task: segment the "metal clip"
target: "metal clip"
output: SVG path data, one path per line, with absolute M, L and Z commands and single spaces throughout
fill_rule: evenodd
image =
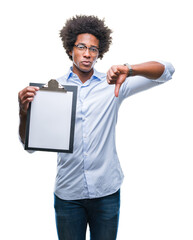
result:
M 63 86 L 59 84 L 57 80 L 53 79 L 51 79 L 48 83 L 42 86 L 42 88 L 40 88 L 40 90 L 53 91 L 67 92 L 67 91 Z

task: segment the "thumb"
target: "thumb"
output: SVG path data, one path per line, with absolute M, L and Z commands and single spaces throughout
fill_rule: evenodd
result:
M 115 86 L 115 91 L 114 92 L 116 97 L 118 97 L 119 93 L 119 88 L 120 90 L 121 83 L 116 83 Z
M 122 84 L 125 80 L 126 78 L 126 74 L 120 74 L 118 79 L 117 80 L 115 84 L 115 91 L 114 92 L 116 97 L 120 96 L 119 95 L 119 91 Z

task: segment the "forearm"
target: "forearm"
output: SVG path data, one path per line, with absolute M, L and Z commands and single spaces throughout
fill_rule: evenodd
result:
M 27 114 L 27 110 L 29 106 L 29 103 L 32 102 L 34 97 L 36 93 L 39 89 L 38 87 L 30 86 L 28 86 L 18 93 L 19 107 L 19 115 L 20 119 L 19 128 L 19 135 L 22 142 L 25 143 L 25 136 L 26 126 Z
M 150 61 L 152 62 L 148 62 L 139 64 L 131 65 L 132 71 L 132 76 L 137 76 L 137 75 L 145 77 L 151 79 L 156 79 L 160 77 L 163 73 L 165 68 L 163 64 L 159 63 L 160 62 Z
M 132 73 L 130 76 L 130 67 L 126 65 L 128 64 L 120 65 L 114 65 L 108 70 L 107 75 L 107 80 L 108 84 L 115 84 L 115 95 L 117 98 L 119 94 L 119 90 L 122 84 L 124 85 L 122 88 L 122 92 L 125 97 L 129 97 L 128 96 L 141 91 L 148 89 L 161 83 L 163 83 L 171 79 L 173 74 L 175 70 L 171 63 L 165 62 L 160 62 L 152 61 L 150 62 L 149 62 L 138 64 L 131 65 Z M 124 81 L 128 78 L 126 77 L 130 77 L 128 81 Z
M 27 114 L 24 114 L 20 108 L 19 116 L 20 120 L 19 127 L 19 135 L 22 142 L 23 143 L 25 143 L 25 136 L 26 126 Z

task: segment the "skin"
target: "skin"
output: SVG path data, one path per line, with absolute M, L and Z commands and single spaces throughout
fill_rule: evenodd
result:
M 89 79 L 90 79 L 93 73 L 93 68 L 97 60 L 98 56 L 94 56 L 90 53 L 88 49 L 85 51 L 81 51 L 74 47 L 70 53 L 73 58 L 73 72 L 78 75 L 79 79 L 84 83 Z M 22 90 L 18 93 L 19 105 L 20 108 L 19 113 L 20 118 L 19 133 L 22 142 L 24 143 L 25 139 L 25 132 L 27 115 L 27 111 L 30 102 L 32 102 L 39 88 L 37 87 L 28 86 Z M 133 72 L 132 76 L 139 75 L 146 77 L 150 79 L 155 79 L 159 78 L 162 74 L 164 70 L 164 66 L 157 62 L 146 62 L 146 63 L 131 65 Z M 115 84 L 115 96 L 118 97 L 119 93 L 119 89 L 128 76 L 129 70 L 127 66 L 121 65 L 114 65 L 107 71 L 107 82 L 110 84 Z M 99 48 L 99 40 L 91 34 L 86 33 L 82 34 L 78 34 L 75 44 L 81 43 L 86 45 L 88 47 L 94 46 Z
M 82 52 L 75 47 L 74 47 L 71 53 L 70 54 L 73 58 L 73 72 L 78 75 L 79 78 L 83 83 L 90 79 L 93 73 L 93 68 L 95 63 L 96 63 L 98 56 L 93 56 L 87 48 L 87 50 Z M 79 34 L 75 43 L 75 45 L 81 43 L 87 46 L 88 47 L 94 46 L 98 48 L 99 46 L 99 41 L 96 37 L 91 34 L 86 34 Z
M 160 77 L 163 73 L 165 68 L 164 65 L 163 65 L 158 62 L 150 61 L 152 62 L 147 62 L 139 64 L 131 65 L 131 67 L 133 71 L 132 76 L 140 75 L 150 79 L 156 79 Z M 114 65 L 108 70 L 107 75 L 107 82 L 110 84 L 115 84 L 115 95 L 117 98 L 119 94 L 119 90 L 122 84 L 126 79 L 128 76 L 129 70 L 127 66 L 121 65 Z
M 22 142 L 24 143 L 25 141 L 25 134 L 26 124 L 27 116 L 27 112 L 29 105 L 29 103 L 33 101 L 34 97 L 39 89 L 38 87 L 33 87 L 29 86 L 25 88 L 18 93 L 19 107 L 19 115 L 20 119 L 19 130 L 19 134 Z

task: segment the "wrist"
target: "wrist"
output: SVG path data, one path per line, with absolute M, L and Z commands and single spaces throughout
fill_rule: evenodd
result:
M 131 65 L 127 63 L 125 63 L 124 66 L 127 66 L 128 70 L 127 77 L 133 76 L 133 69 Z
M 19 113 L 20 118 L 26 118 L 27 117 L 27 113 L 28 112 L 24 111 L 20 106 Z

